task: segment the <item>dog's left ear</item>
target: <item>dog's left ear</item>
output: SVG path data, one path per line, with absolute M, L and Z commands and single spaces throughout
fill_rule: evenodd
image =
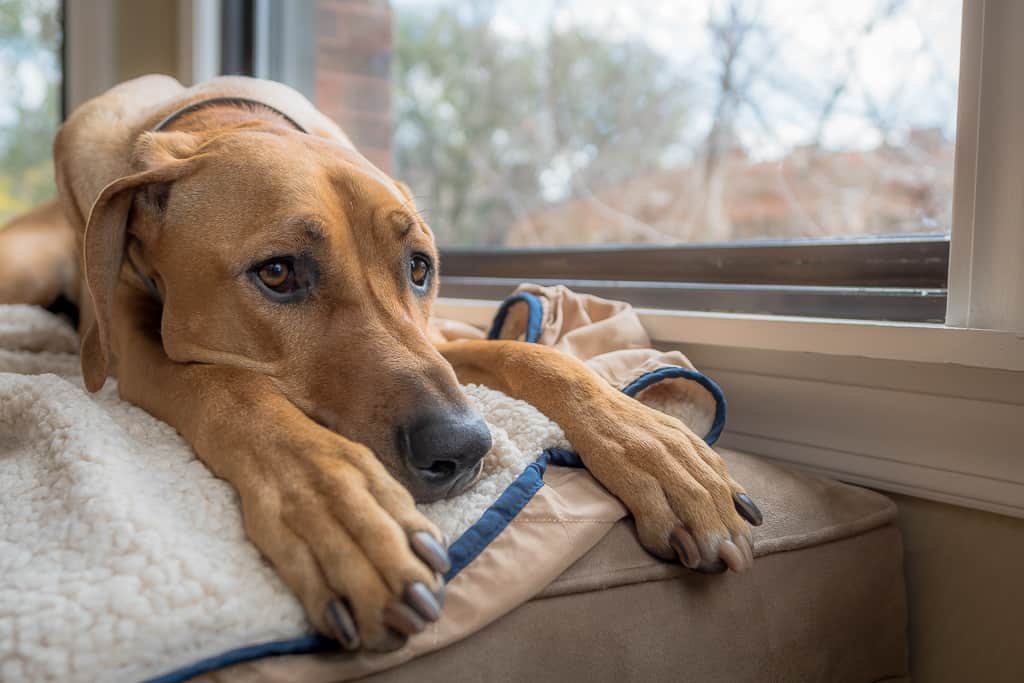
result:
M 83 336 L 81 347 L 81 365 L 86 388 L 94 392 L 102 387 L 107 377 L 110 348 L 110 323 L 115 289 L 121 269 L 127 238 L 129 216 L 136 193 L 145 189 L 145 202 L 160 211 L 165 204 L 171 184 L 194 170 L 203 155 L 197 154 L 199 141 L 193 134 L 174 133 L 143 133 L 136 145 L 131 165 L 139 171 L 115 180 L 103 188 L 91 208 L 84 235 L 82 257 L 82 269 L 93 307 L 93 323 Z

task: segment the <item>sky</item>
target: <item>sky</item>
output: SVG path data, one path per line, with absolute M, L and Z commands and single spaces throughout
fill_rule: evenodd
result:
M 741 4 L 768 29 L 750 44 L 750 65 L 759 69 L 752 92 L 761 118 L 749 106 L 740 110 L 736 125 L 743 147 L 755 158 L 773 159 L 808 141 L 809 132 L 814 130 L 822 104 L 837 83 L 850 74 L 847 88 L 822 135 L 823 146 L 839 149 L 868 149 L 884 142 L 874 121 L 884 119 L 890 131 L 889 143 L 896 144 L 909 128 L 940 128 L 948 140 L 955 134 L 961 0 L 896 0 L 896 14 L 865 33 L 864 26 L 894 0 L 752 0 Z M 699 137 L 709 129 L 716 90 L 716 74 L 707 25 L 710 16 L 724 12 L 729 0 L 493 0 L 493 28 L 513 40 L 536 41 L 553 21 L 555 27 L 583 26 L 611 38 L 641 39 L 686 73 L 693 86 L 694 136 Z M 391 0 L 396 13 L 467 4 L 459 0 Z

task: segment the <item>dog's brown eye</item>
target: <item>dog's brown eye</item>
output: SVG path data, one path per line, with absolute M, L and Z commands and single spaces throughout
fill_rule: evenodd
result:
M 269 288 L 275 291 L 284 292 L 288 290 L 290 283 L 294 280 L 291 266 L 286 261 L 271 261 L 262 265 L 258 270 L 257 274 L 261 281 Z
M 415 286 L 422 287 L 425 285 L 430 273 L 430 262 L 424 257 L 420 255 L 413 255 L 410 260 L 410 279 Z

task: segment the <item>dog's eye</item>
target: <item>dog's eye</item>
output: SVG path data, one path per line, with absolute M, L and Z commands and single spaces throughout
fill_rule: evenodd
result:
M 291 304 L 303 301 L 310 295 L 318 278 L 319 269 L 315 260 L 307 254 L 277 256 L 261 261 L 255 261 L 246 274 L 249 281 L 268 300 L 277 304 Z
M 423 255 L 417 254 L 412 256 L 409 262 L 410 275 L 410 279 L 413 284 L 418 287 L 424 287 L 431 272 L 431 265 L 429 260 Z
M 290 263 L 284 260 L 273 260 L 265 263 L 260 266 L 257 271 L 257 275 L 263 284 L 270 289 L 279 293 L 285 293 L 294 290 L 296 286 L 294 271 Z

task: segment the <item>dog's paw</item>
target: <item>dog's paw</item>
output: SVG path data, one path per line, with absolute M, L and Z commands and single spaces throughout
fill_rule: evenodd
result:
M 705 573 L 719 573 L 730 569 L 741 573 L 752 566 L 753 546 L 750 525 L 761 525 L 761 512 L 739 484 L 731 478 L 722 459 L 700 438 L 678 420 L 645 406 L 623 394 L 611 400 L 579 435 L 571 435 L 570 439 L 594 476 L 626 505 L 634 516 L 640 541 L 648 551 L 664 559 L 678 559 L 684 566 Z
M 339 438 L 330 447 L 301 455 L 283 453 L 267 471 L 255 476 L 240 491 L 247 534 L 271 562 L 281 577 L 300 599 L 311 622 L 320 633 L 337 640 L 344 650 L 392 651 L 439 618 L 443 600 L 443 575 L 449 568 L 449 559 L 436 526 L 416 510 L 412 496 L 388 473 L 370 450 Z

